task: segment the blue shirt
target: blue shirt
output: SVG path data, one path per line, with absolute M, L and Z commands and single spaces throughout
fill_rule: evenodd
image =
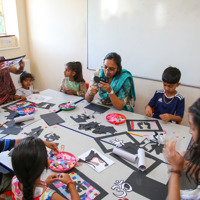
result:
M 8 150 L 10 150 L 14 147 L 15 143 L 15 140 L 7 139 L 0 139 L 0 152 Z
M 161 114 L 165 114 L 166 113 L 171 114 L 176 116 L 180 116 L 182 119 L 184 114 L 185 101 L 184 97 L 178 93 L 173 97 L 168 98 L 165 94 L 164 88 L 160 90 L 156 90 L 156 91 L 153 97 L 150 101 L 148 105 L 153 108 L 154 108 L 153 115 L 154 118 L 160 119 L 159 115 Z
M 9 139 L 0 139 L 0 152 L 2 152 L 7 150 L 11 150 L 15 145 L 15 140 Z M 0 185 L 2 180 L 2 175 L 0 172 Z

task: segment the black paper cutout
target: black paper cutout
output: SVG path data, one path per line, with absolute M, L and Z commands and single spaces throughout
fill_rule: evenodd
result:
M 107 164 L 106 161 L 105 161 L 100 157 L 98 153 L 95 153 L 92 149 L 89 154 L 85 159 L 86 160 L 79 159 L 78 162 L 87 163 L 89 165 L 93 166 L 95 169 L 96 167 L 97 166 L 92 163 L 89 162 L 95 157 L 99 159 L 105 163 L 105 167 L 108 166 L 108 162 Z
M 145 131 L 150 132 L 156 131 L 160 132 L 158 131 L 162 132 L 163 130 L 158 120 L 128 120 L 127 118 L 126 122 L 128 130 L 129 131 L 138 131 L 147 132 Z M 135 128 L 135 126 L 132 130 L 131 126 L 131 122 L 135 123 L 134 124 L 136 123 L 139 127 L 140 128 Z M 153 127 L 152 128 L 150 124 L 151 122 L 155 122 L 157 126 L 157 127 L 155 130 Z M 143 125 L 146 125 L 147 127 L 147 129 L 143 129 Z
M 128 178 L 125 182 L 130 184 L 132 187 L 134 192 L 135 192 L 149 199 L 158 200 L 165 200 L 167 196 L 168 191 L 168 187 L 162 183 L 159 182 L 148 177 L 142 172 L 138 171 L 139 172 L 133 172 Z
M 24 134 L 29 136 L 38 137 L 39 137 L 43 130 L 40 125 L 39 127 L 31 129 L 31 131 L 29 133 L 25 132 Z
M 82 130 L 87 130 L 85 131 L 90 130 L 96 128 L 98 125 L 98 123 L 96 122 L 89 122 L 91 123 L 83 124 L 79 124 L 79 129 Z
M 79 129 L 82 130 L 87 130 L 85 131 L 93 129 L 95 129 L 91 132 L 98 134 L 104 134 L 108 132 L 113 134 L 117 131 L 111 126 L 98 125 L 100 124 L 96 122 L 89 122 L 91 123 L 83 124 L 79 124 Z
M 100 193 L 96 198 L 93 199 L 95 200 L 101 200 L 107 195 L 109 194 L 99 185 L 89 178 L 84 174 L 77 169 L 75 168 L 74 168 L 67 172 L 68 173 L 73 173 L 73 172 L 79 175 L 79 176 L 93 187 L 97 189 Z M 84 187 L 82 187 L 82 186 L 78 184 L 80 183 L 75 182 L 75 180 L 74 180 L 76 188 L 81 198 L 82 197 L 85 195 L 84 191 Z M 54 190 L 63 197 L 66 198 L 52 183 L 49 187 Z
M 46 141 L 51 142 L 52 142 L 59 139 L 61 137 L 59 136 L 54 133 L 49 133 L 44 136 L 46 139 Z
M 92 103 L 91 103 L 84 108 L 91 110 L 92 110 L 99 113 L 103 113 L 110 109 L 111 108 L 100 105 Z
M 117 133 L 114 135 L 108 135 L 100 137 L 94 138 L 94 139 L 97 143 L 101 149 L 104 153 L 112 152 L 112 151 L 115 146 L 113 144 L 109 144 L 111 145 L 111 148 L 108 149 L 108 147 L 107 149 L 105 145 L 104 147 L 104 143 L 108 143 L 109 142 L 103 140 L 107 138 L 113 139 L 112 138 L 117 136 L 126 134 L 127 137 L 133 142 L 135 142 L 135 140 L 131 135 L 126 132 L 121 132 L 123 133 Z M 124 144 L 126 144 L 125 142 Z
M 78 123 L 82 122 L 86 122 L 88 119 L 93 118 L 94 118 L 94 115 L 90 116 L 90 115 L 81 114 L 83 115 L 77 115 L 77 117 L 76 118 L 72 116 L 69 117 L 74 120 L 74 121 Z
M 57 113 L 53 112 L 51 113 L 40 115 L 40 117 L 50 126 L 55 125 L 56 124 L 65 122 Z
M 24 124 L 23 122 L 16 124 L 15 124 L 14 120 L 10 120 L 12 121 L 8 121 L 4 126 L 0 127 L 0 134 L 7 134 L 16 135 L 20 133 L 23 129 L 21 126 L 25 125 Z
M 56 104 L 46 102 L 42 102 L 37 104 L 36 103 L 36 107 L 44 109 L 50 109 L 50 107 L 52 107 Z

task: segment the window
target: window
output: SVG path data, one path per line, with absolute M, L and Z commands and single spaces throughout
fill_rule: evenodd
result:
M 6 49 L 19 47 L 19 38 L 18 21 L 16 5 L 16 0 L 0 0 L 0 50 L 4 50 Z
M 6 35 L 6 31 L 5 22 L 4 13 L 2 0 L 0 0 L 0 35 Z

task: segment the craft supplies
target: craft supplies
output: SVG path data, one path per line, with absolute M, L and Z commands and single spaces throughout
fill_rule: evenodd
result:
M 129 132 L 128 131 L 129 134 L 141 137 L 144 137 L 141 135 L 137 134 Z
M 30 106 L 35 106 L 36 104 L 31 102 L 21 101 L 18 102 L 8 106 L 7 109 L 14 111 L 16 111 L 18 108 Z
M 113 124 L 121 124 L 125 122 L 126 121 L 126 117 L 124 115 L 116 113 L 113 113 L 106 116 L 107 121 Z
M 74 102 L 70 101 L 69 102 L 63 103 L 58 106 L 61 110 L 63 110 L 67 111 L 75 109 L 76 106 Z
M 50 155 L 49 159 L 50 163 L 50 169 L 57 172 L 64 172 L 69 170 L 73 168 L 74 167 L 75 167 L 77 161 L 75 156 L 72 154 L 68 152 L 59 152 L 55 151 Z
M 14 118 L 14 122 L 16 123 L 20 123 L 21 122 L 30 120 L 34 119 L 34 115 L 30 114 L 32 115 L 27 115 Z
M 126 151 L 123 149 L 117 147 L 113 149 L 113 153 L 131 162 L 135 163 L 137 158 L 137 155 L 135 155 Z
M 144 149 L 140 148 L 138 150 L 138 169 L 142 171 L 146 170 L 146 162 L 145 153 Z
M 9 121 L 6 121 L 0 125 L 0 127 L 1 127 L 7 123 Z
M 145 153 L 144 149 L 140 148 L 138 149 L 137 154 L 137 155 L 132 154 L 121 148 L 116 147 L 116 148 L 113 149 L 113 153 L 131 162 L 136 163 L 138 160 L 138 169 L 142 171 L 146 170 L 146 162 Z
M 33 113 L 34 113 L 35 109 L 33 106 L 28 106 L 24 107 L 21 107 L 16 110 L 16 112 L 20 115 L 29 115 Z

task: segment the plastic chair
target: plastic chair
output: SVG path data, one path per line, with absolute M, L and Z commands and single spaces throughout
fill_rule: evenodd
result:
M 89 83 L 87 82 L 85 82 L 87 90 L 88 90 L 89 86 Z

